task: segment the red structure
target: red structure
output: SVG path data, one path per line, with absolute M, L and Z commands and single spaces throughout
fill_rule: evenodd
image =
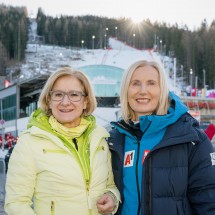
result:
M 212 139 L 215 134 L 215 128 L 214 124 L 210 124 L 205 130 L 205 132 L 209 138 L 211 141 Z

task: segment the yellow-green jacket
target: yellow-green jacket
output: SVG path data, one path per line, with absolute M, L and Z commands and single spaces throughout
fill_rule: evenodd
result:
M 108 191 L 114 193 L 118 200 L 120 199 L 118 190 L 114 184 L 111 163 L 111 157 L 108 146 L 105 139 L 109 135 L 105 129 L 95 124 L 95 118 L 91 116 L 87 118 L 93 122 L 87 130 L 82 136 L 79 141 L 83 141 L 83 154 L 78 154 L 73 144 L 69 143 L 65 138 L 56 134 L 51 128 L 48 122 L 48 117 L 43 114 L 39 109 L 32 116 L 29 122 L 29 128 L 20 136 L 17 144 L 14 149 L 10 159 L 6 185 L 6 190 L 5 209 L 8 215 L 89 215 L 99 214 L 97 210 L 96 203 L 97 199 L 103 194 Z M 87 161 L 86 156 L 90 156 L 90 160 Z

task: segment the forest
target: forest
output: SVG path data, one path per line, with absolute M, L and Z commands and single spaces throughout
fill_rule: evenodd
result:
M 173 25 L 163 22 L 157 22 L 153 23 L 148 20 L 144 20 L 136 25 L 130 18 L 123 17 L 118 19 L 91 15 L 79 16 L 60 16 L 56 17 L 48 16 L 43 12 L 42 8 L 39 8 L 36 18 L 38 27 L 37 32 L 43 43 L 49 45 L 55 45 L 72 48 L 81 48 L 94 49 L 108 48 L 108 37 L 114 37 L 129 45 L 141 50 L 152 49 L 158 51 L 162 55 L 177 59 L 177 76 L 183 75 L 184 80 L 189 82 L 190 74 L 191 70 L 193 73 L 193 77 L 198 77 L 198 86 L 203 87 L 204 73 L 207 85 L 208 89 L 215 88 L 215 19 L 209 26 L 206 19 L 202 21 L 197 29 L 191 30 L 185 25 L 183 26 Z M 29 18 L 26 7 L 15 7 L 0 5 L 0 76 L 5 75 L 7 68 L 22 63 L 25 59 L 25 51 L 28 41 Z

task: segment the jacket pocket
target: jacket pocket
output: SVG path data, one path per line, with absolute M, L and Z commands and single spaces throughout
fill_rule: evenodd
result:
M 66 154 L 69 153 L 63 150 L 57 149 L 43 149 L 43 152 L 44 154 L 49 153 L 55 153 L 62 154 Z

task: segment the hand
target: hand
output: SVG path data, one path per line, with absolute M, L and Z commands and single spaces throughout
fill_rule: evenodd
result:
M 97 200 L 97 205 L 98 211 L 100 214 L 107 215 L 111 214 L 115 207 L 115 203 L 113 198 L 109 195 L 107 193 L 103 195 Z

